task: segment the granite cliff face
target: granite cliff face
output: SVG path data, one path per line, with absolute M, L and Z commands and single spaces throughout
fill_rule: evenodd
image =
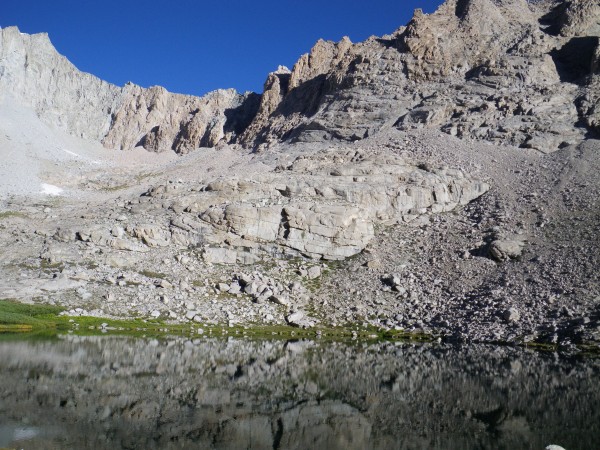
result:
M 20 33 L 16 26 L 0 30 L 0 99 L 1 103 L 16 102 L 31 107 L 43 120 L 84 139 L 101 141 L 111 127 L 111 114 L 117 110 L 122 93 L 120 88 L 100 80 L 92 75 L 80 72 L 63 56 L 57 53 L 46 34 L 29 35 Z
M 34 108 L 41 118 L 77 136 L 100 141 L 108 148 L 128 149 L 140 145 L 151 151 L 173 150 L 180 154 L 199 147 L 213 147 L 220 143 L 238 143 L 251 148 L 287 141 L 359 140 L 392 126 L 400 129 L 435 128 L 452 135 L 502 143 L 551 152 L 564 145 L 581 142 L 587 132 L 598 132 L 598 69 L 600 25 L 600 6 L 594 1 L 448 0 L 431 16 L 417 10 L 409 24 L 390 35 L 354 44 L 346 37 L 338 43 L 320 41 L 289 70 L 282 68 L 268 75 L 262 95 L 252 94 L 241 95 L 232 90 L 211 92 L 202 98 L 173 94 L 157 86 L 147 89 L 129 84 L 122 89 L 80 72 L 54 50 L 46 35 L 24 36 L 15 27 L 2 30 L 0 85 L 3 93 Z
M 170 93 L 161 87 L 153 87 L 146 89 L 130 84 L 125 86 L 119 107 L 113 115 L 110 129 L 102 141 L 105 146 L 110 148 L 127 149 L 142 145 L 146 150 L 158 152 L 173 150 L 181 155 L 199 147 L 213 147 L 222 141 L 230 141 L 235 135 L 235 128 L 244 126 L 244 120 L 239 111 L 243 109 L 246 101 L 255 101 L 253 94 L 244 97 L 233 90 L 221 90 L 212 92 L 201 98 Z
M 89 140 L 100 141 L 107 147 L 127 150 L 140 145 L 147 150 L 157 152 L 172 150 L 178 153 L 184 153 L 199 147 L 213 147 L 221 141 L 231 141 L 239 131 L 247 127 L 248 117 L 252 117 L 258 104 L 257 96 L 253 94 L 241 95 L 232 90 L 219 90 L 200 98 L 186 95 L 173 94 L 160 87 L 145 89 L 130 83 L 121 88 L 103 81 L 90 74 L 80 72 L 63 56 L 57 53 L 46 34 L 28 35 L 21 33 L 15 26 L 0 30 L 0 102 L 12 102 L 32 108 L 43 121 L 78 137 Z

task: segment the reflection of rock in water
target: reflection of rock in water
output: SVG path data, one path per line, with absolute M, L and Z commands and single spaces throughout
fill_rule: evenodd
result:
M 599 361 L 576 362 L 507 348 L 416 347 L 383 343 L 364 348 L 306 342 L 251 342 L 239 340 L 170 340 L 166 341 L 68 337 L 57 342 L 15 343 L 0 344 L 0 423 L 23 424 L 54 432 L 42 439 L 35 436 L 12 442 L 12 446 L 27 443 L 27 449 L 48 448 L 48 440 L 57 448 L 215 448 L 298 449 L 313 448 L 342 449 L 388 448 L 544 448 L 549 442 L 561 443 L 566 449 L 591 448 L 600 437 L 600 418 L 596 408 L 600 398 L 596 382 L 600 368 Z

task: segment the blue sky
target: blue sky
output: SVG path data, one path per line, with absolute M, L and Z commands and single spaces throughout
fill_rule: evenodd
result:
M 248 90 L 261 92 L 267 73 L 276 69 L 279 64 L 291 67 L 301 54 L 306 53 L 319 38 L 337 41 L 347 34 L 355 43 L 371 36 L 387 34 L 408 22 L 415 8 L 421 8 L 426 12 L 433 12 L 443 0 L 307 0 L 295 2 L 280 0 L 206 0 L 0 0 L 0 26 L 17 25 L 25 33 L 48 32 L 55 47 L 80 69 L 118 85 L 131 81 L 142 86 L 161 85 L 174 92 L 200 95 L 218 88 L 234 88 L 242 92 Z

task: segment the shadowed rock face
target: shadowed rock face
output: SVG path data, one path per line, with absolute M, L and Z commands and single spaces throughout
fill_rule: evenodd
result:
M 411 448 L 451 449 L 478 448 L 542 448 L 554 442 L 569 448 L 593 448 L 600 431 L 596 405 L 599 400 L 595 382 L 599 368 L 595 361 L 575 361 L 505 348 L 474 347 L 466 348 L 378 344 L 360 348 L 337 343 L 197 339 L 149 340 L 67 337 L 51 342 L 0 344 L 2 386 L 0 390 L 0 446 L 32 448 L 203 448 L 318 449 Z
M 556 2 L 556 4 L 544 19 L 550 23 L 550 31 L 556 34 L 568 37 L 587 35 L 596 35 L 600 34 L 600 6 L 597 2 L 582 0 L 573 0 L 562 2 Z

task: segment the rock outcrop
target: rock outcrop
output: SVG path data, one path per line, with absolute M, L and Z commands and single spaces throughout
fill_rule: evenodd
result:
M 570 347 L 600 343 L 599 177 L 600 85 L 599 4 L 591 1 L 448 0 L 432 15 L 417 11 L 410 23 L 390 35 L 358 43 L 321 41 L 290 70 L 282 67 L 269 75 L 262 95 L 217 91 L 201 98 L 169 93 L 160 87 L 113 86 L 78 71 L 54 50 L 45 35 L 26 36 L 14 28 L 0 30 L 0 148 L 9 156 L 0 161 L 0 186 L 17 186 L 9 195 L 0 195 L 0 297 L 61 304 L 73 315 L 127 316 L 160 318 L 186 323 L 294 325 L 347 324 L 439 334 L 459 341 L 541 343 Z M 122 150 L 141 145 L 150 151 L 186 153 L 198 147 L 216 147 L 184 156 L 110 153 L 57 129 Z M 6 165 L 12 154 L 17 163 Z
M 421 215 L 449 211 L 478 197 L 489 189 L 489 184 L 467 176 L 459 170 L 448 169 L 418 168 L 398 158 L 374 154 L 370 155 L 348 149 L 324 151 L 313 155 L 299 157 L 287 167 L 280 167 L 277 172 L 256 176 L 250 181 L 233 178 L 216 180 L 207 184 L 199 194 L 191 195 L 185 191 L 167 193 L 164 189 L 154 188 L 147 195 L 158 195 L 161 202 L 171 201 L 170 209 L 182 212 L 171 221 L 171 231 L 183 245 L 201 241 L 215 245 L 227 245 L 231 248 L 276 253 L 302 254 L 311 258 L 337 260 L 352 256 L 362 251 L 373 237 L 375 224 L 389 225 L 401 222 L 409 222 Z M 221 259 L 211 252 L 210 261 L 235 263 L 239 258 L 224 252 Z M 146 236 L 136 232 L 135 236 L 148 241 Z
M 124 87 L 120 106 L 113 115 L 110 129 L 103 139 L 104 145 L 110 148 L 127 149 L 140 145 L 150 151 L 160 152 L 170 150 L 182 154 L 199 147 L 213 147 L 223 140 L 230 141 L 235 129 L 229 121 L 237 109 L 242 108 L 245 101 L 252 101 L 250 96 L 240 96 L 235 90 L 221 90 L 212 92 L 203 97 L 198 97 L 173 94 L 158 86 L 146 89 L 130 84 Z

